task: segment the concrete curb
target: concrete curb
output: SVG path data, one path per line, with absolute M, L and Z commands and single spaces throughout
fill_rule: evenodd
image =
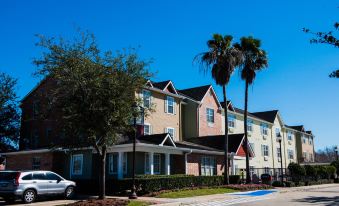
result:
M 334 183 L 332 184 L 325 184 L 321 185 L 305 186 L 299 187 L 283 188 L 276 188 L 279 193 L 298 192 L 299 191 L 307 191 L 315 189 L 320 189 L 324 188 L 337 187 L 339 185 L 338 183 Z

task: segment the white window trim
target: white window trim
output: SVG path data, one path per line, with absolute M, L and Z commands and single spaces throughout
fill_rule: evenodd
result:
M 149 126 L 149 134 L 145 134 L 145 129 L 144 131 L 144 135 L 151 135 L 152 133 L 152 125 L 148 123 L 144 123 L 144 127 L 145 125 L 148 126 Z
M 235 115 L 231 115 L 228 117 L 228 127 L 231 128 L 236 128 L 236 116 Z M 229 123 L 232 122 L 233 122 L 233 126 L 230 126 Z M 234 121 L 229 121 L 232 120 Z
M 262 144 L 261 149 L 262 149 L 262 153 L 263 157 L 269 157 L 269 146 L 267 145 Z M 267 155 L 265 155 L 265 151 L 264 147 L 267 147 Z
M 142 101 L 143 99 L 142 103 L 145 108 L 144 101 L 145 96 L 144 98 L 144 92 L 149 94 L 149 107 L 146 108 L 150 108 L 152 104 L 152 92 L 148 90 L 145 90 L 145 88 L 142 92 Z
M 172 129 L 173 131 L 173 136 L 170 137 L 174 140 L 176 137 L 176 132 L 175 128 L 171 127 L 166 127 L 165 130 L 166 133 L 170 134 L 168 131 L 168 129 Z
M 83 171 L 83 154 L 74 154 L 76 155 L 72 155 L 71 162 L 71 171 L 72 175 L 82 175 Z M 75 172 L 74 169 L 74 163 L 75 157 L 80 157 L 81 161 L 80 171 L 79 172 Z
M 150 174 L 151 172 L 151 170 L 150 166 L 151 168 L 150 161 L 150 154 L 146 152 L 144 154 L 144 174 Z M 147 171 L 147 166 L 148 168 L 149 171 Z
M 174 97 L 170 96 L 166 96 L 165 103 L 165 113 L 172 115 L 175 115 L 176 113 L 176 102 Z M 173 99 L 173 113 L 170 113 L 168 110 L 169 106 L 168 102 L 170 101 L 168 101 L 169 99 Z
M 215 112 L 214 108 L 206 107 L 206 116 L 206 120 L 209 125 L 213 125 L 215 122 Z M 213 112 L 213 122 L 210 122 L 208 121 L 208 117 L 209 115 L 207 111 L 209 110 L 212 110 Z

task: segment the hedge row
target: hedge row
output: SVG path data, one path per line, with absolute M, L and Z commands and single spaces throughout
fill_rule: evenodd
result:
M 224 180 L 223 176 L 199 176 L 177 175 L 172 175 L 168 176 L 162 175 L 153 176 L 147 175 L 145 176 L 139 176 L 135 179 L 135 183 L 138 194 L 142 195 L 163 190 L 173 190 L 177 189 L 198 187 L 209 186 L 219 186 L 223 185 Z M 106 188 L 107 192 L 115 194 L 124 192 L 131 189 L 132 185 L 132 181 L 131 177 L 126 179 L 118 180 L 113 179 L 106 182 Z M 85 192 L 86 193 L 91 192 L 97 188 L 98 188 L 98 182 L 93 180 L 80 180 L 76 181 L 77 185 L 81 192 Z M 240 184 L 240 176 L 230 176 L 230 184 Z
M 290 163 L 288 167 L 293 182 L 307 181 L 310 180 L 316 181 L 322 179 L 334 179 L 335 173 L 336 175 L 336 170 L 337 170 L 335 166 L 323 166 L 317 165 L 313 166 L 309 165 L 302 166 L 296 163 Z

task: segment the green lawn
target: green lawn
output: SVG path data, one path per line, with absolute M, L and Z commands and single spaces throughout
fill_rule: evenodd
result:
M 149 206 L 150 204 L 151 203 L 140 201 L 130 201 L 128 205 L 126 206 Z
M 227 193 L 236 192 L 236 190 L 225 188 L 204 188 L 206 189 L 201 189 L 185 190 L 172 192 L 168 192 L 160 194 L 157 196 L 155 197 L 162 198 L 179 198 L 190 197 L 199 196 L 216 194 L 220 194 Z

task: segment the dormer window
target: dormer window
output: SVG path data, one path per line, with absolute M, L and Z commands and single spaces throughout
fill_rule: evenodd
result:
M 236 116 L 234 115 L 229 115 L 228 118 L 228 127 L 231 128 L 235 128 L 236 124 Z

